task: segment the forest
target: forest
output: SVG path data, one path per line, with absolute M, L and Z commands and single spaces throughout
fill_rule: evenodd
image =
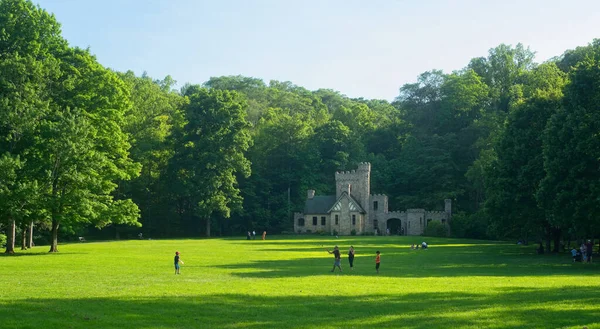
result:
M 361 162 L 372 163 L 371 192 L 389 195 L 391 209 L 423 208 L 442 211 L 444 198 L 453 200 L 452 236 L 482 239 L 510 239 L 544 243 L 557 252 L 562 242 L 597 237 L 600 233 L 600 122 L 600 39 L 567 51 L 544 63 L 535 63 L 535 52 L 523 45 L 498 45 L 482 57 L 467 59 L 462 70 L 449 73 L 434 69 L 420 74 L 414 83 L 399 86 L 398 96 L 392 101 L 348 97 L 332 89 L 307 90 L 288 81 L 268 81 L 246 76 L 216 76 L 203 83 L 178 86 L 172 77 L 157 78 L 112 70 L 99 63 L 90 50 L 70 46 L 62 36 L 57 18 L 27 0 L 0 0 L 0 233 L 7 253 L 36 244 L 49 244 L 51 252 L 58 251 L 58 241 L 85 236 L 100 239 L 135 238 L 139 233 L 152 238 L 242 235 L 249 230 L 278 234 L 293 233 L 292 213 L 302 210 L 308 188 L 322 195 L 335 192 L 334 172 L 353 169 Z

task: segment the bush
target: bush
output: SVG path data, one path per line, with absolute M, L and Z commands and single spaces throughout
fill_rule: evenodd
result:
M 426 228 L 423 235 L 433 237 L 447 237 L 448 233 L 448 231 L 445 225 L 440 222 L 436 221 L 430 221 Z
M 334 229 L 333 231 L 333 235 L 338 236 L 338 231 Z
M 365 232 L 367 231 L 364 232 L 360 235 L 367 236 L 374 236 L 374 232 Z
M 0 248 L 5 248 L 5 247 L 7 240 L 7 236 L 3 234 L 0 233 Z
M 356 230 L 354 229 L 351 230 L 351 235 L 354 236 L 356 235 Z

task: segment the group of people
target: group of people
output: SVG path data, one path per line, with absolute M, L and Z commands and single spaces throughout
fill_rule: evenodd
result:
M 339 268 L 339 271 L 342 272 L 341 263 L 341 254 L 337 245 L 333 248 L 333 251 L 327 250 L 328 253 L 334 255 L 334 264 L 332 270 L 329 272 L 334 272 L 336 268 Z M 354 266 L 355 251 L 353 247 L 354 246 L 350 246 L 348 253 L 348 258 L 350 270 L 354 270 Z M 379 273 L 380 263 L 380 251 L 376 251 L 375 265 L 376 273 Z
M 247 240 L 254 240 L 256 236 L 256 232 L 253 230 L 252 232 L 248 231 L 247 234 Z M 266 238 L 266 231 L 263 231 L 262 236 L 262 240 L 265 240 Z
M 418 250 L 420 246 L 422 250 L 423 249 L 427 249 L 428 247 L 427 243 L 426 242 L 422 242 L 419 246 L 419 244 L 412 244 L 411 246 L 411 250 Z
M 572 256 L 573 258 L 573 262 L 584 262 L 591 263 L 592 261 L 592 256 L 594 244 L 591 240 L 587 240 L 587 242 L 581 244 L 579 250 L 578 250 L 574 247 L 571 251 Z

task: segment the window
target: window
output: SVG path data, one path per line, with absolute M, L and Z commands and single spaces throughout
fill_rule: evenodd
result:
M 356 225 L 356 215 L 352 215 L 352 225 Z
M 304 220 L 304 218 L 298 218 L 298 226 L 303 226 L 305 225 Z
M 373 210 L 378 210 L 378 201 L 374 201 L 373 206 Z
M 326 218 L 327 217 L 323 216 L 321 218 L 321 225 L 325 226 L 326 224 Z
M 335 225 L 339 225 L 339 217 L 336 213 L 335 218 Z
M 317 218 L 315 215 L 313 218 L 313 226 L 316 226 L 317 224 Z
M 373 225 L 374 223 L 374 229 L 378 229 L 378 220 L 374 220 Z

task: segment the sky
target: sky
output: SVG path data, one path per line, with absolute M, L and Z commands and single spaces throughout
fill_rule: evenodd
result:
M 485 56 L 490 49 L 502 43 L 512 45 L 521 43 L 536 51 L 536 62 L 542 62 L 578 46 L 585 46 L 600 34 L 600 0 L 506 0 L 498 1 L 474 0 L 236 0 L 32 0 L 54 15 L 62 26 L 63 35 L 71 45 L 89 49 L 104 66 L 120 71 L 131 70 L 140 75 L 144 72 L 157 80 L 169 75 L 181 86 L 186 83 L 203 83 L 213 76 L 242 75 L 263 79 L 267 83 L 271 80 L 288 81 L 311 90 L 323 88 L 336 90 L 352 98 L 360 97 L 393 100 L 403 84 L 415 82 L 419 74 L 432 69 L 440 69 L 447 73 L 466 67 L 471 58 Z

